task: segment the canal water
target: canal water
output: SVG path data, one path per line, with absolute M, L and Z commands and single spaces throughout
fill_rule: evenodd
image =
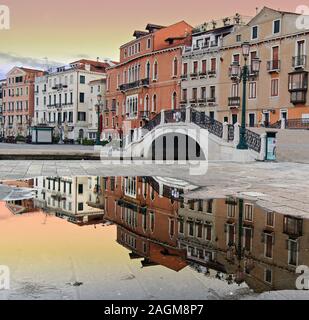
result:
M 39 177 L 25 181 L 3 181 L 0 187 L 0 280 L 0 299 L 206 299 L 260 299 L 293 298 L 309 299 L 309 292 L 301 289 L 307 289 L 306 275 L 297 274 L 298 268 L 309 265 L 309 221 L 301 215 L 275 211 L 268 205 L 261 206 L 254 194 L 238 197 L 233 196 L 221 197 L 202 195 L 197 187 L 180 180 L 155 177 Z

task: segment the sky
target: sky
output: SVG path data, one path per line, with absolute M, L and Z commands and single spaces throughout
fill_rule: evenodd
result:
M 0 30 L 0 78 L 14 65 L 22 66 L 45 67 L 46 65 L 65 64 L 81 58 L 101 59 L 110 58 L 117 61 L 119 56 L 119 50 L 120 45 L 131 40 L 134 29 L 143 30 L 147 23 L 169 25 L 181 20 L 184 20 L 193 26 L 212 20 L 234 15 L 236 12 L 248 16 L 254 16 L 256 9 L 265 6 L 283 10 L 295 12 L 297 6 L 309 3 L 303 2 L 298 3 L 290 0 L 274 0 L 270 1 L 256 0 L 244 0 L 236 1 L 218 0 L 214 2 L 202 0 L 132 0 L 128 1 L 94 0 L 0 0 L 0 5 L 7 5 L 10 10 L 10 30 Z

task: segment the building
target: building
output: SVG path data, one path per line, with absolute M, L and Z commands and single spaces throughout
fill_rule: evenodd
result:
M 7 74 L 6 83 L 3 87 L 3 112 L 5 136 L 16 136 L 20 135 L 25 136 L 29 134 L 28 130 L 31 124 L 34 114 L 34 83 L 36 77 L 43 76 L 44 72 L 40 70 L 31 69 L 22 67 L 15 67 Z
M 97 177 L 60 177 L 62 178 L 50 177 L 45 178 L 41 177 L 34 179 L 34 188 L 38 190 L 36 199 L 35 200 L 35 206 L 42 209 L 43 211 L 52 213 L 59 217 L 66 219 L 71 222 L 79 224 L 85 224 L 98 219 L 103 220 L 104 211 L 100 206 L 96 207 L 91 204 L 97 203 L 97 197 L 101 190 L 98 190 Z
M 94 106 L 89 103 L 97 103 L 91 99 L 93 87 L 90 82 L 105 78 L 106 72 L 106 68 L 114 64 L 111 62 L 102 62 L 83 59 L 69 64 L 68 66 L 59 67 L 51 69 L 47 74 L 42 77 L 37 77 L 35 84 L 35 116 L 36 124 L 46 124 L 55 128 L 56 135 L 60 136 L 60 133 L 64 139 L 78 140 L 93 137 L 93 130 L 92 125 L 88 126 L 92 120 Z M 100 91 L 104 90 L 105 86 L 101 86 Z
M 98 130 L 102 133 L 102 113 L 105 107 L 104 103 L 106 100 L 106 79 L 99 79 L 97 80 L 89 81 L 90 91 L 88 98 L 88 139 L 95 140 L 97 136 Z M 100 96 L 102 100 L 103 104 L 100 111 L 98 116 L 98 111 L 97 106 L 100 102 L 98 100 L 98 96 Z M 100 127 L 98 128 L 99 123 Z
M 104 120 L 103 129 L 105 139 L 110 138 L 118 139 L 124 130 L 130 140 L 130 135 L 133 135 L 133 130 L 142 126 L 162 110 L 177 109 L 179 105 L 181 88 L 180 84 L 181 66 L 181 56 L 184 45 L 190 42 L 191 26 L 185 22 L 182 21 L 167 27 L 150 24 L 146 25 L 146 31 L 135 31 L 134 34 L 135 39 L 125 44 L 120 47 L 120 63 L 108 69 L 107 74 L 107 78 L 106 109 L 103 116 Z
M 190 106 L 206 114 L 213 119 L 217 118 L 217 114 L 221 85 L 221 75 L 224 71 L 221 70 L 222 50 L 223 39 L 237 27 L 245 23 L 246 18 L 236 14 L 235 16 L 216 21 L 205 23 L 193 29 L 192 36 L 192 41 L 191 45 L 184 48 L 182 58 L 182 64 L 181 87 L 182 91 L 181 95 L 180 104 L 183 107 Z
M 5 85 L 6 81 L 7 80 L 0 80 L 0 137 L 3 137 L 4 135 L 4 129 L 3 112 L 3 86 Z
M 247 95 L 247 122 L 248 126 L 266 125 L 273 124 L 282 119 L 309 119 L 308 94 L 308 67 L 307 56 L 309 48 L 309 30 L 308 26 L 299 27 L 299 22 L 302 17 L 296 13 L 279 11 L 264 7 L 246 26 L 239 26 L 223 39 L 221 67 L 221 86 L 217 109 L 218 121 L 233 123 L 241 121 L 241 100 L 242 84 L 232 83 L 229 74 L 229 68 L 232 62 L 244 64 L 244 60 L 242 55 L 241 44 L 247 40 L 250 44 L 250 55 L 248 59 L 249 66 L 253 58 L 257 57 L 261 60 L 260 71 L 258 75 L 252 73 L 251 67 Z
M 296 271 L 297 266 L 309 264 L 309 256 L 305 246 L 308 240 L 309 220 L 303 218 L 303 214 L 299 211 L 289 215 L 267 209 L 268 205 L 259 201 L 248 198 L 243 200 L 242 206 L 243 210 L 243 215 L 240 223 L 240 199 L 233 197 L 214 199 L 186 199 L 179 209 L 178 222 L 179 248 L 186 250 L 188 263 L 207 275 L 214 274 L 213 271 L 217 272 L 217 277 L 227 282 L 244 281 L 256 292 L 261 292 L 273 290 L 294 290 L 297 276 Z M 241 248 L 241 258 L 238 257 L 239 243 Z M 239 239 L 239 231 L 240 227 L 242 235 Z

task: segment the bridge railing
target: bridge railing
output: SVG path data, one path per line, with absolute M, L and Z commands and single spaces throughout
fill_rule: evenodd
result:
M 246 141 L 249 148 L 259 153 L 260 153 L 261 149 L 262 140 L 260 135 L 247 129 L 246 132 Z
M 161 113 L 158 113 L 155 117 L 148 122 L 143 128 L 144 129 L 150 131 L 152 131 L 156 126 L 160 125 L 161 121 Z
M 176 109 L 172 110 L 169 110 L 164 112 L 164 117 L 165 123 L 169 123 L 184 122 L 186 121 L 186 110 L 184 109 Z
M 202 128 L 207 129 L 210 133 L 215 135 L 220 138 L 224 137 L 223 136 L 223 124 L 220 122 L 211 118 L 204 113 L 198 112 L 200 111 L 193 110 L 191 113 L 191 122 L 201 127 Z

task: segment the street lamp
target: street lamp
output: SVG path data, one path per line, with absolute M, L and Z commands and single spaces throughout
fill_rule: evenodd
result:
M 101 134 L 100 129 L 100 114 L 102 111 L 103 104 L 102 99 L 102 95 L 98 94 L 100 95 L 97 95 L 97 100 L 96 109 L 98 121 L 97 135 L 96 140 L 96 145 L 101 145 L 100 138 Z
M 230 71 L 230 76 L 234 82 L 239 83 L 243 80 L 242 104 L 242 118 L 240 132 L 240 140 L 237 149 L 242 150 L 248 150 L 248 146 L 246 140 L 246 107 L 247 91 L 246 93 L 247 87 L 247 82 L 251 74 L 255 75 L 259 72 L 260 68 L 260 60 L 257 58 L 252 59 L 251 63 L 252 63 L 250 71 L 247 63 L 250 52 L 250 43 L 245 41 L 242 45 L 242 54 L 244 58 L 245 63 L 243 67 L 240 66 L 238 62 L 234 62 L 231 66 Z

